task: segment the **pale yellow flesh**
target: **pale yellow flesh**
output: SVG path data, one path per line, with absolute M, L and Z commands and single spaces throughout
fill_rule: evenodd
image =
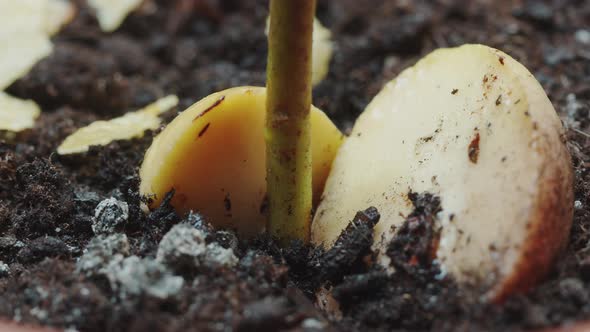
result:
M 437 256 L 442 268 L 463 284 L 472 284 L 487 290 L 517 273 L 514 269 L 529 238 L 526 229 L 544 221 L 536 219 L 541 187 L 546 184 L 544 170 L 552 163 L 554 155 L 538 149 L 538 145 L 549 145 L 560 151 L 556 154 L 563 157 L 563 182 L 571 175 L 569 156 L 560 140 L 561 124 L 551 104 L 535 79 L 518 63 L 502 52 L 480 45 L 468 45 L 457 48 L 437 50 L 401 74 L 378 94 L 357 121 L 349 138 L 342 146 L 335 160 L 319 207 L 312 225 L 312 242 L 331 246 L 357 211 L 375 205 L 382 216 L 376 228 L 377 249 L 383 250 L 413 207 L 407 196 L 408 192 L 427 192 L 440 196 L 443 211 L 438 215 L 438 226 L 442 227 Z M 469 157 L 469 147 L 474 145 L 478 134 L 479 142 L 477 161 Z M 566 197 L 572 189 L 564 191 L 557 185 L 553 190 Z M 568 230 L 572 214 L 563 219 L 563 229 Z M 555 241 L 565 241 L 559 235 Z
M 111 32 L 116 30 L 123 22 L 127 15 L 136 9 L 142 4 L 143 0 L 88 0 L 89 5 L 95 10 L 97 19 L 102 30 L 106 32 Z
M 130 112 L 120 117 L 105 121 L 96 121 L 85 127 L 81 128 L 66 138 L 58 148 L 57 151 L 61 155 L 86 152 L 92 146 L 104 146 L 115 140 L 125 140 L 144 136 L 145 130 L 155 130 L 160 126 L 161 121 L 158 115 L 171 109 L 178 104 L 178 98 L 172 95 L 161 99 L 151 104 L 140 110 L 134 112 Z
M 30 100 L 22 100 L 11 96 L 3 92 L 0 92 L 0 130 L 5 130 L 15 132 L 17 132 L 34 127 L 34 120 L 39 116 L 40 110 L 37 104 Z
M 146 154 L 140 171 L 141 183 L 140 190 L 143 195 L 155 195 L 152 207 L 158 206 L 167 192 L 175 188 L 172 204 L 180 214 L 192 211 L 201 213 L 215 226 L 236 229 L 241 235 L 250 236 L 261 232 L 265 226 L 265 195 L 266 191 L 264 126 L 266 89 L 258 87 L 238 87 L 212 94 L 190 107 L 171 122 L 163 132 L 159 134 Z M 314 200 L 318 199 L 331 166 L 332 160 L 344 137 L 325 114 L 316 108 L 312 108 L 311 117 L 312 135 L 313 181 Z

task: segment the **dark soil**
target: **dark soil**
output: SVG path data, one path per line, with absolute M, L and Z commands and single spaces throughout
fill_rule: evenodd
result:
M 438 206 L 436 197 L 414 194 L 416 208 L 392 243 L 388 254 L 398 272 L 390 275 L 373 261 L 372 228 L 380 217 L 374 208 L 358 213 L 335 247 L 327 252 L 297 242 L 282 250 L 272 239 L 263 237 L 246 242 L 238 240 L 231 231 L 213 230 L 199 215 L 179 216 L 165 203 L 147 216 L 140 211 L 137 169 L 155 133 L 149 131 L 144 138 L 97 147 L 83 155 L 60 157 L 53 152 L 63 139 L 77 128 L 98 119 L 114 117 L 172 92 L 182 99 L 178 111 L 214 91 L 240 85 L 264 85 L 266 55 L 265 22 L 267 14 L 267 1 L 209 0 L 153 0 L 128 18 L 118 31 L 109 35 L 101 33 L 82 0 L 77 1 L 80 7 L 77 19 L 54 38 L 55 52 L 8 89 L 11 94 L 35 100 L 45 110 L 35 128 L 0 144 L 0 315 L 13 320 L 88 331 L 187 331 L 363 330 L 500 331 L 536 328 L 590 318 L 590 134 L 590 2 L 584 0 L 524 1 L 359 1 L 355 0 L 319 1 L 318 18 L 332 30 L 336 48 L 328 77 L 314 89 L 314 100 L 345 132 L 382 85 L 434 48 L 478 42 L 502 49 L 526 65 L 542 83 L 568 129 L 569 145 L 574 160 L 576 209 L 570 243 L 549 279 L 527 295 L 516 295 L 500 306 L 486 305 L 462 292 L 430 262 L 432 240 L 438 236 L 431 223 Z M 332 289 L 331 297 L 315 295 L 317 289 Z M 176 224 L 174 237 L 163 237 Z M 99 202 L 104 212 L 93 218 Z

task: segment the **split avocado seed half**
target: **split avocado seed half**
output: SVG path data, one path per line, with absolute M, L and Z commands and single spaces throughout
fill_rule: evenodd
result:
M 259 87 L 238 87 L 211 94 L 177 116 L 156 138 L 146 153 L 140 172 L 141 182 L 140 190 L 142 194 L 154 198 L 150 207 L 157 207 L 169 191 L 175 190 L 171 203 L 178 212 L 183 214 L 192 210 L 200 213 L 215 226 L 234 229 L 242 236 L 251 236 L 263 232 L 266 222 L 266 152 L 264 135 L 266 112 L 266 89 Z M 311 115 L 313 198 L 316 205 L 320 197 L 333 160 L 344 137 L 327 116 L 317 108 L 312 107 Z
M 565 143 L 562 125 L 551 103 L 538 82 L 526 68 L 503 52 L 481 45 L 467 45 L 456 48 L 440 49 L 428 55 L 384 87 L 357 120 L 350 136 L 346 140 L 324 113 L 313 107 L 311 114 L 313 162 L 313 192 L 316 211 L 312 226 L 312 242 L 329 248 L 358 211 L 374 205 L 382 216 L 375 230 L 375 251 L 383 256 L 389 242 L 414 207 L 408 197 L 409 192 L 429 193 L 440 198 L 441 210 L 436 216 L 438 235 L 435 258 L 443 271 L 467 288 L 474 288 L 489 301 L 501 301 L 512 293 L 527 290 L 547 274 L 560 251 L 566 244 L 572 220 L 573 196 L 571 159 Z M 265 88 L 241 87 L 212 94 L 179 115 L 155 140 L 146 154 L 141 170 L 141 193 L 154 198 L 150 207 L 158 206 L 168 191 L 175 190 L 171 203 L 178 212 L 198 211 L 216 226 L 236 229 L 241 236 L 248 236 L 262 232 L 265 224 L 265 144 L 264 140 Z

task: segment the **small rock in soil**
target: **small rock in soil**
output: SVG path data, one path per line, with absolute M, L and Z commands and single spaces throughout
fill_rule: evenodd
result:
M 544 51 L 544 59 L 545 63 L 551 66 L 554 66 L 561 63 L 570 61 L 574 59 L 576 55 L 573 51 L 564 47 L 546 47 Z
M 239 241 L 237 237 L 234 232 L 224 230 L 220 230 L 215 233 L 215 242 L 216 242 L 220 245 L 225 248 L 231 249 L 235 252 L 237 252 L 239 247 Z
M 284 329 L 293 323 L 288 321 L 295 308 L 291 305 L 286 297 L 273 297 L 271 296 L 246 305 L 244 309 L 243 318 L 240 322 L 237 329 L 239 331 L 252 331 L 256 330 L 273 331 Z
M 8 276 L 10 272 L 10 269 L 8 265 L 1 261 L 0 262 L 0 278 L 2 278 Z
M 17 240 L 14 236 L 6 235 L 8 236 L 4 236 L 0 237 L 0 250 L 7 249 L 8 249 L 12 247 L 16 244 Z
M 590 30 L 580 29 L 576 31 L 574 35 L 576 41 L 583 44 L 588 45 L 590 45 Z
M 74 193 L 74 201 L 76 205 L 77 210 L 82 213 L 91 213 L 95 207 L 99 204 L 100 200 L 99 196 L 96 192 L 84 190 L 76 190 Z
M 537 305 L 530 305 L 527 309 L 525 313 L 525 321 L 528 327 L 539 327 L 547 325 L 548 321 L 546 315 L 547 317 L 547 311 L 543 306 Z
M 102 201 L 96 206 L 95 215 L 92 221 L 92 228 L 95 234 L 110 234 L 121 228 L 127 221 L 129 217 L 129 209 L 127 203 L 111 197 Z
M 582 305 L 588 303 L 589 295 L 586 290 L 584 284 L 580 279 L 576 278 L 568 278 L 560 281 L 559 285 L 560 291 L 563 296 L 570 299 L 579 305 Z
M 39 261 L 47 257 L 69 256 L 72 250 L 69 246 L 60 239 L 50 236 L 45 236 L 33 240 L 19 251 L 17 255 L 18 262 L 27 263 L 31 263 Z
M 590 110 L 589 111 L 590 106 L 584 104 L 583 102 L 579 101 L 576 95 L 571 93 L 566 96 L 566 102 L 565 109 L 567 113 L 569 119 L 576 121 L 578 121 L 580 126 L 584 127 L 588 122 L 588 117 Z
M 216 267 L 233 267 L 238 263 L 238 259 L 231 248 L 225 248 L 214 242 L 207 245 L 205 258 L 205 262 L 207 266 Z
M 533 23 L 537 24 L 542 27 L 546 27 L 553 24 L 553 12 L 552 8 L 545 4 L 541 2 L 537 1 L 527 1 L 524 6 L 513 11 L 513 15 L 518 18 L 529 21 Z
M 214 230 L 211 224 L 208 223 L 203 216 L 197 213 L 195 213 L 191 211 L 188 215 L 187 218 L 187 222 L 191 225 L 196 229 L 208 234 L 212 233 Z
M 119 262 L 111 262 L 106 272 L 112 289 L 122 299 L 126 299 L 146 295 L 157 299 L 164 300 L 172 298 L 179 294 L 184 284 L 183 278 L 172 274 L 164 265 L 152 259 L 146 258 L 142 259 L 136 256 L 130 256 Z
M 371 207 L 363 211 L 359 211 L 338 238 L 333 247 L 324 254 L 321 259 L 321 274 L 324 280 L 334 281 L 354 271 L 360 265 L 364 265 L 361 259 L 371 253 L 371 247 L 373 243 L 373 229 L 379 220 L 380 216 L 375 207 Z
M 315 318 L 306 318 L 301 324 L 301 328 L 305 331 L 322 331 L 326 328 L 327 324 L 326 322 L 323 322 Z
M 126 234 L 114 234 L 110 236 L 100 235 L 92 239 L 86 248 L 83 255 L 78 260 L 76 264 L 76 269 L 77 273 L 81 273 L 89 277 L 105 273 L 105 270 L 110 263 L 115 262 L 117 263 L 122 261 L 130 252 L 128 240 Z
M 206 234 L 187 223 L 180 223 L 171 228 L 162 239 L 159 245 L 157 253 L 157 260 L 162 263 L 172 268 L 176 271 L 191 271 L 200 266 L 204 255 L 206 251 Z

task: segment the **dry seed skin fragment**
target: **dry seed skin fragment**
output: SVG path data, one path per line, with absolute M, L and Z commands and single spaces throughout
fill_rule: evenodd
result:
M 319 84 L 326 76 L 329 70 L 329 67 L 333 52 L 333 44 L 331 38 L 331 31 L 322 25 L 320 21 L 316 18 L 313 23 L 312 48 L 312 76 L 311 80 L 313 86 Z M 267 20 L 267 24 L 265 33 L 268 35 L 268 31 L 270 16 Z
M 129 13 L 130 13 L 136 9 L 142 4 L 143 0 L 88 0 L 89 5 L 96 11 L 96 15 L 102 30 L 106 32 L 113 32 L 120 26 Z
M 312 241 L 330 246 L 356 211 L 372 205 L 378 208 L 382 220 L 376 227 L 376 239 L 385 238 L 378 245 L 383 253 L 393 235 L 392 226 L 399 227 L 414 207 L 407 196 L 409 191 L 430 193 L 440 197 L 442 210 L 437 215 L 438 226 L 442 227 L 437 255 L 441 268 L 465 285 L 473 285 L 491 300 L 500 301 L 511 293 L 528 289 L 547 273 L 559 251 L 566 243 L 572 219 L 572 173 L 570 156 L 562 140 L 563 130 L 560 120 L 540 85 L 524 67 L 503 52 L 481 45 L 467 45 L 457 48 L 437 50 L 403 72 L 377 95 L 357 121 L 350 137 L 341 148 L 336 158 L 312 226 Z M 458 89 L 461 93 L 452 94 L 453 89 Z
M 76 8 L 67 0 L 48 0 L 47 7 L 45 11 L 47 18 L 44 23 L 44 30 L 51 35 L 55 34 L 66 24 L 71 21 L 74 17 L 76 12 Z
M 66 23 L 73 19 L 75 12 L 75 8 L 68 0 L 0 0 L 0 31 L 8 33 L 17 33 L 34 32 L 43 33 L 47 35 L 53 35 Z
M 106 145 L 113 141 L 118 140 L 130 139 L 143 136 L 144 132 L 149 129 L 153 130 L 158 128 L 161 123 L 158 115 L 171 109 L 178 104 L 178 98 L 173 95 L 160 99 L 140 110 L 128 113 L 120 117 L 112 119 L 108 121 L 97 121 L 85 127 L 81 128 L 66 138 L 62 144 L 58 147 L 57 151 L 60 155 L 87 152 L 90 146 L 99 145 Z
M 333 52 L 333 45 L 331 39 L 331 32 L 319 22 L 319 20 L 315 19 L 313 27 L 312 56 L 312 85 L 314 86 L 320 83 L 326 76 L 329 70 L 329 66 Z
M 5 130 L 14 132 L 18 132 L 26 129 L 33 128 L 35 119 L 40 115 L 40 110 L 37 104 L 30 100 L 22 100 L 11 96 L 3 92 L 0 92 L 0 130 Z
M 71 4 L 62 0 L 0 0 L 0 90 L 3 90 L 19 78 L 23 76 L 40 60 L 50 54 L 52 47 L 49 37 L 58 31 L 61 26 L 73 18 L 75 10 Z
M 171 203 L 179 213 L 183 214 L 192 210 L 200 213 L 210 222 L 217 226 L 237 229 L 244 236 L 258 234 L 264 227 L 266 219 L 265 214 L 266 199 L 264 122 L 266 116 L 265 107 L 266 89 L 258 87 L 238 87 L 212 94 L 198 102 L 179 115 L 157 136 L 146 154 L 140 171 L 141 183 L 140 190 L 143 195 L 156 195 L 152 207 L 158 206 L 164 197 L 172 188 L 176 189 Z M 314 201 L 318 200 L 334 156 L 344 137 L 325 114 L 313 107 L 311 114 Z
M 36 63 L 50 54 L 52 50 L 52 45 L 48 36 L 40 33 L 32 32 L 25 32 L 21 34 L 16 39 L 13 34 L 0 32 L 0 91 L 6 88 L 19 78 L 27 74 Z
M 74 7 L 68 2 L 63 0 L 0 0 L 0 130 L 5 130 L 16 132 L 33 127 L 34 121 L 40 114 L 40 109 L 33 101 L 17 99 L 1 92 L 19 78 L 27 74 L 36 63 L 51 53 L 52 47 L 50 36 L 58 31 L 61 26 L 73 18 L 75 11 Z

